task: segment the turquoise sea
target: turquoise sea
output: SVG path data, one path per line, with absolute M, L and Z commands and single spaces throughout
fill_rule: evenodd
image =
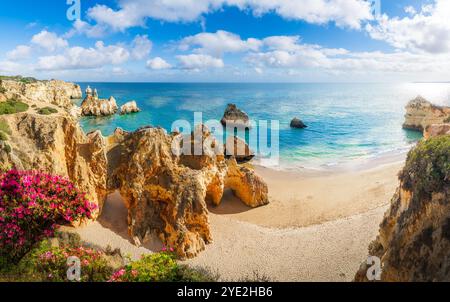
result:
M 402 130 L 402 125 L 405 112 L 404 108 L 408 101 L 420 94 L 437 104 L 446 105 L 450 104 L 450 83 L 368 84 L 301 84 L 219 83 L 80 83 L 83 90 L 89 85 L 98 90 L 100 97 L 105 98 L 113 95 L 120 105 L 130 100 L 136 100 L 143 112 L 126 116 L 115 115 L 110 117 L 95 118 L 87 117 L 80 121 L 85 131 L 100 129 L 104 135 L 110 135 L 117 126 L 130 131 L 146 125 L 160 126 L 170 131 L 174 120 L 184 119 L 193 123 L 195 112 L 203 112 L 203 120 L 214 119 L 220 120 L 228 103 L 235 103 L 254 120 L 278 120 L 280 124 L 279 139 L 280 163 L 260 159 L 259 163 L 276 168 L 286 169 L 302 167 L 319 169 L 350 162 L 356 159 L 368 159 L 406 152 L 422 136 L 418 132 Z M 303 130 L 291 129 L 289 123 L 293 117 L 300 117 L 309 127 Z

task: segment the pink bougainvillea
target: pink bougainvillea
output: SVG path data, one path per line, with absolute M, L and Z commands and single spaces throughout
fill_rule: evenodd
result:
M 12 170 L 0 175 L 0 252 L 3 256 L 15 260 L 19 259 L 37 242 L 46 237 L 52 237 L 57 226 L 85 219 L 90 219 L 97 206 L 87 200 L 84 193 L 80 192 L 70 181 L 63 177 L 50 175 L 34 171 L 22 171 Z

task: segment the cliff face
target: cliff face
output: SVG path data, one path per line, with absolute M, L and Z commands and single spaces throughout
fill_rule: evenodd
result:
M 409 153 L 405 167 L 399 175 L 400 185 L 391 202 L 391 206 L 380 226 L 380 232 L 377 238 L 369 247 L 369 255 L 380 257 L 382 264 L 382 281 L 450 281 L 450 140 L 450 135 L 443 135 L 430 138 L 419 143 L 417 147 Z M 368 267 L 364 262 L 355 278 L 356 281 L 367 281 L 366 274 Z
M 6 143 L 10 146 L 10 150 L 0 148 L 0 156 L 1 168 L 8 169 L 15 167 L 21 170 L 38 170 L 53 174 L 67 177 L 76 184 L 79 189 L 87 193 L 87 197 L 101 207 L 107 194 L 106 181 L 106 163 L 105 142 L 99 131 L 85 135 L 77 121 L 64 111 L 55 115 L 47 116 L 36 114 L 22 113 L 2 116 L 2 121 L 7 123 L 11 132 Z
M 432 104 L 423 98 L 419 96 L 417 98 L 409 102 L 406 108 L 405 122 L 402 126 L 406 129 L 410 129 L 414 130 L 423 131 L 429 126 L 435 124 L 441 124 L 450 122 L 450 107 L 444 107 L 436 106 Z
M 81 99 L 82 95 L 80 86 L 72 83 L 67 83 L 63 81 L 54 80 L 48 81 L 38 81 L 30 83 L 25 83 L 20 81 L 8 80 L 2 80 L 0 83 L 0 92 L 3 91 L 0 95 L 0 101 L 8 99 L 15 99 L 27 103 L 39 102 L 48 103 L 67 109 L 73 108 L 73 99 Z

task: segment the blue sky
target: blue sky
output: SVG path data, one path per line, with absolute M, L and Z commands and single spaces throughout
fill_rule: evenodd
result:
M 369 2 L 362 0 L 149 0 L 71 0 L 71 6 L 64 0 L 36 1 L 0 1 L 0 74 L 22 74 L 44 78 L 57 78 L 76 81 L 145 81 L 284 82 L 399 81 L 448 81 L 450 77 L 450 12 L 450 0 L 409 1 L 405 0 L 395 1 L 381 0 L 381 11 L 373 15 Z M 66 15 L 67 10 L 80 2 L 80 20 L 69 20 Z

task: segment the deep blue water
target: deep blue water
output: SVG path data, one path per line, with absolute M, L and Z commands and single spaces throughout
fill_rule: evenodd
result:
M 130 100 L 136 100 L 143 112 L 126 116 L 115 115 L 111 117 L 95 118 L 82 118 L 81 125 L 87 131 L 100 128 L 104 135 L 111 134 L 117 126 L 130 131 L 145 125 L 161 126 L 169 131 L 174 120 L 183 119 L 193 122 L 194 112 L 202 112 L 204 120 L 221 118 L 227 103 L 235 103 L 255 120 L 280 120 L 279 136 L 281 161 L 283 167 L 303 166 L 308 167 L 320 167 L 348 161 L 357 158 L 368 158 L 394 152 L 403 152 L 421 137 L 420 133 L 402 129 L 406 103 L 419 94 L 438 104 L 450 104 L 450 84 L 224 84 L 160 83 L 80 83 L 84 92 L 87 85 L 97 89 L 101 98 L 114 96 L 120 105 Z M 291 129 L 289 123 L 293 117 L 300 117 L 309 127 L 305 130 Z

